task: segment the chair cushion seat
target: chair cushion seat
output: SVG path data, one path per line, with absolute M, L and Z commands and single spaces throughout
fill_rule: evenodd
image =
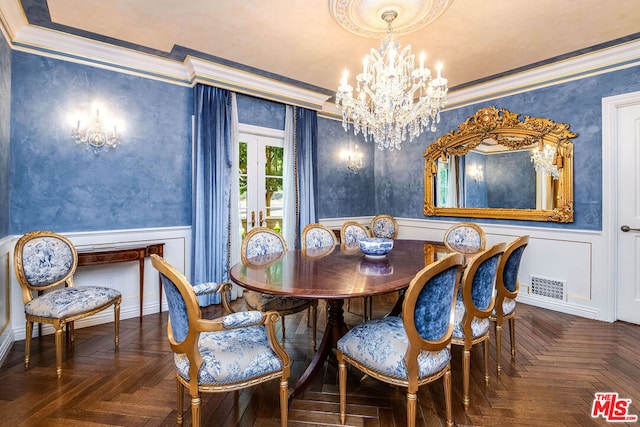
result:
M 198 345 L 203 361 L 198 377 L 198 385 L 213 384 L 221 385 L 244 381 L 282 370 L 283 366 L 281 361 L 269 345 L 266 329 L 264 326 L 252 326 L 244 328 L 217 332 L 201 333 L 199 338 Z M 174 354 L 175 365 L 179 375 L 189 381 L 189 360 L 185 354 Z
M 385 318 L 372 320 L 354 327 L 337 342 L 337 349 L 350 358 L 376 371 L 388 376 L 401 379 L 408 379 L 408 374 L 404 359 L 409 343 L 401 317 L 390 316 Z M 427 377 L 444 369 L 451 359 L 450 350 L 446 347 L 438 352 L 422 351 L 418 357 L 419 378 Z
M 249 307 L 253 310 L 257 310 L 262 312 L 271 311 L 275 311 L 279 312 L 300 309 L 300 310 L 304 309 L 311 304 L 314 300 L 295 298 L 283 297 L 275 295 L 271 295 L 250 291 L 245 294 L 245 301 L 248 307 Z
M 464 332 L 462 322 L 465 311 L 464 303 L 459 298 L 456 302 L 453 337 L 455 338 L 464 339 Z M 477 318 L 477 317 L 472 320 L 471 326 L 472 332 L 472 338 L 480 337 L 488 333 L 490 326 L 490 322 L 489 318 Z
M 25 306 L 25 314 L 46 318 L 59 319 L 71 317 L 107 305 L 112 302 L 117 298 L 121 296 L 120 292 L 112 288 L 93 286 L 88 286 L 84 287 L 76 287 L 64 288 L 43 294 L 29 302 Z
M 515 310 L 516 306 L 516 301 L 513 299 L 509 298 L 505 298 L 503 301 L 502 307 L 503 311 L 503 316 L 509 315 L 510 314 Z M 497 314 L 495 308 L 492 312 L 492 316 L 495 317 Z

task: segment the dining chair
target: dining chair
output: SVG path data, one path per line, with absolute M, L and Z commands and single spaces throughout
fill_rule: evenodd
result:
M 370 231 L 363 225 L 355 221 L 346 221 L 342 226 L 340 236 L 341 245 L 347 249 L 358 249 L 358 242 L 362 239 L 371 237 Z M 364 297 L 363 302 L 363 322 L 371 317 L 372 307 L 372 301 L 371 297 Z M 347 311 L 351 312 L 350 307 L 351 309 L 350 298 L 347 301 Z
M 502 333 L 502 325 L 504 320 L 508 320 L 510 333 L 511 353 L 512 359 L 515 358 L 515 318 L 516 300 L 520 285 L 518 278 L 518 274 L 522 257 L 524 250 L 528 244 L 529 236 L 525 235 L 518 238 L 512 242 L 506 247 L 497 271 L 496 288 L 496 299 L 495 306 L 490 319 L 495 322 L 497 373 L 500 376 L 502 369 L 501 361 Z
M 77 252 L 70 240 L 59 234 L 49 231 L 34 231 L 25 234 L 17 241 L 14 251 L 14 270 L 22 292 L 26 320 L 25 341 L 25 369 L 29 369 L 31 339 L 34 322 L 51 324 L 55 331 L 56 373 L 59 379 L 62 375 L 63 329 L 67 328 L 67 342 L 74 343 L 74 321 L 87 317 L 114 306 L 115 347 L 117 352 L 119 344 L 119 330 L 121 295 L 119 291 L 108 287 L 92 286 L 74 286 L 74 275 L 78 262 Z
M 357 244 L 361 239 L 371 237 L 369 230 L 363 225 L 355 221 L 347 221 L 341 226 L 340 239 L 341 244 L 350 245 L 357 247 Z
M 262 312 L 275 311 L 279 313 L 281 317 L 282 331 L 282 339 L 285 340 L 285 316 L 307 310 L 307 324 L 311 319 L 312 327 L 312 348 L 316 349 L 317 309 L 318 303 L 317 299 L 313 299 L 293 298 L 262 293 L 248 290 L 244 297 L 246 305 L 253 310 L 257 310 Z M 241 245 L 241 258 L 243 263 L 249 262 L 250 259 L 260 256 L 281 254 L 287 251 L 287 245 L 285 240 L 280 234 L 266 227 L 256 227 L 249 231 L 245 236 Z
M 386 214 L 379 214 L 374 217 L 371 221 L 369 226 L 372 236 L 375 237 L 395 239 L 398 233 L 398 225 L 396 219 L 390 215 Z
M 489 342 L 490 322 L 489 318 L 493 310 L 495 301 L 495 285 L 498 266 L 505 247 L 505 243 L 498 243 L 472 257 L 467 262 L 462 279 L 462 288 L 457 294 L 453 334 L 451 344 L 463 346 L 463 402 L 465 410 L 468 410 L 469 400 L 470 352 L 473 345 L 484 342 L 484 373 L 486 386 L 489 381 Z
M 334 246 L 338 244 L 338 239 L 332 230 L 325 226 L 317 223 L 313 223 L 305 226 L 302 232 L 301 241 L 301 249 L 303 250 Z
M 229 314 L 214 320 L 203 319 L 196 295 L 186 277 L 158 255 L 152 254 L 152 265 L 159 271 L 169 308 L 169 319 L 167 327 L 168 339 L 173 352 L 177 384 L 177 425 L 183 425 L 184 399 L 184 387 L 191 394 L 192 426 L 199 427 L 201 423 L 201 402 L 200 393 L 235 391 L 279 378 L 280 415 L 282 427 L 287 426 L 288 412 L 288 380 L 290 373 L 290 357 L 276 338 L 275 325 L 280 317 L 277 312 L 246 311 Z M 229 283 L 219 287 L 220 292 L 227 291 Z
M 465 254 L 475 254 L 485 249 L 485 234 L 483 229 L 477 224 L 469 222 L 461 222 L 453 225 L 446 231 L 443 239 L 446 247 L 453 251 Z
M 457 290 L 464 258 L 462 254 L 450 254 L 419 271 L 412 280 L 405 294 L 401 317 L 392 316 L 366 321 L 349 330 L 337 343 L 341 424 L 346 422 L 346 403 L 347 363 L 375 379 L 397 386 L 407 387 L 407 426 L 414 427 L 416 422 L 417 391 L 419 387 L 443 377 L 446 418 L 447 425 L 452 426 L 450 343 L 454 326 L 453 320 Z

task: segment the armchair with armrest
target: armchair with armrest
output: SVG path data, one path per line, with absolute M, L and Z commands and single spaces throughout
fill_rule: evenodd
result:
M 158 255 L 152 254 L 151 259 L 154 267 L 159 271 L 169 307 L 168 338 L 174 354 L 178 395 L 177 425 L 183 424 L 184 388 L 191 394 L 192 426 L 197 427 L 201 425 L 200 392 L 228 392 L 242 389 L 275 379 L 279 379 L 280 413 L 282 427 L 287 427 L 288 411 L 288 380 L 290 372 L 290 357 L 276 338 L 275 326 L 280 316 L 274 312 L 245 311 L 229 314 L 214 320 L 203 319 L 195 293 L 185 277 Z M 219 287 L 219 291 L 228 291 L 228 284 Z

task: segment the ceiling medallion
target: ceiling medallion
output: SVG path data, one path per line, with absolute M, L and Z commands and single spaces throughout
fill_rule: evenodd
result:
M 394 21 L 394 33 L 399 36 L 417 31 L 435 20 L 450 6 L 453 0 L 329 0 L 330 13 L 336 22 L 346 30 L 360 36 L 379 39 L 387 30 L 385 22 L 381 22 L 380 17 L 383 11 L 396 11 L 397 17 Z

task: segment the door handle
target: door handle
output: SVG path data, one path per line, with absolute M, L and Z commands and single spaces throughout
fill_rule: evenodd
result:
M 626 232 L 632 231 L 636 232 L 640 232 L 640 229 L 638 228 L 632 228 L 627 225 L 623 225 L 620 227 L 621 231 Z
M 251 226 L 252 228 L 255 227 L 255 211 L 252 211 L 251 214 Z
M 259 226 L 261 227 L 263 226 L 262 222 L 263 224 L 263 212 L 261 211 L 259 211 Z

